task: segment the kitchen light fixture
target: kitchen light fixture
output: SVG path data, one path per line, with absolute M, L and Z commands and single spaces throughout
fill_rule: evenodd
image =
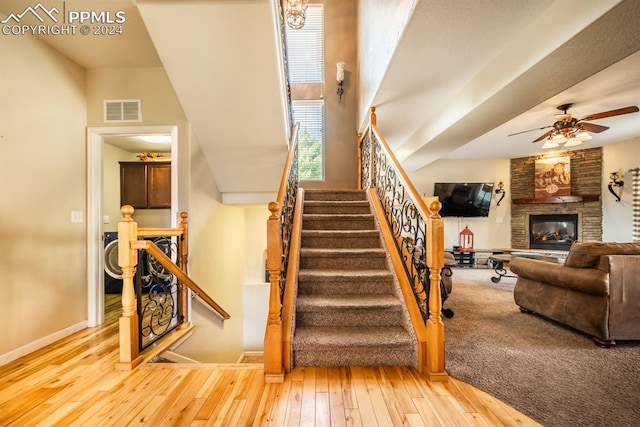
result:
M 300 29 L 304 27 L 305 21 L 305 17 L 308 4 L 308 0 L 285 0 L 285 18 L 288 26 L 293 29 Z

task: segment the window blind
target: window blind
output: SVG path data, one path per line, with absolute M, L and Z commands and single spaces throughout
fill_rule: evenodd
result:
M 298 30 L 290 29 L 287 25 L 285 30 L 286 36 L 289 77 L 291 84 L 306 83 L 323 83 L 324 79 L 324 42 L 323 5 L 309 5 L 306 12 L 306 17 L 304 27 Z

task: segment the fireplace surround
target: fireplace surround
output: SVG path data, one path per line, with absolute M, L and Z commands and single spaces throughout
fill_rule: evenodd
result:
M 595 196 L 578 202 L 563 202 L 539 200 L 526 204 L 511 204 L 511 247 L 526 249 L 530 248 L 530 234 L 529 215 L 551 215 L 574 214 L 578 216 L 576 240 L 585 241 L 589 240 L 598 241 L 602 240 L 602 203 L 601 199 L 602 179 L 602 147 L 590 149 L 570 151 L 565 154 L 556 152 L 555 156 L 569 155 L 571 163 L 571 195 L 591 195 Z M 525 198 L 535 199 L 534 188 L 535 160 L 547 154 L 523 158 L 512 159 L 510 170 L 511 174 L 510 191 L 512 199 Z
M 529 215 L 529 248 L 534 249 L 569 250 L 573 242 L 578 239 L 578 225 L 579 215 L 575 214 L 553 214 L 549 215 Z

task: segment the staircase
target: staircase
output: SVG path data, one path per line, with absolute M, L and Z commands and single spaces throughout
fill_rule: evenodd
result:
M 350 190 L 334 191 L 306 190 L 305 195 L 295 320 L 295 328 L 292 344 L 294 366 L 374 366 L 378 365 L 417 366 L 417 346 L 415 337 L 394 279 L 374 216 L 364 191 Z

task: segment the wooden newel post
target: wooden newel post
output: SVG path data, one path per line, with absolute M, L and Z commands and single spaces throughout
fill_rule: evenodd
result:
M 269 271 L 270 290 L 269 309 L 264 344 L 264 366 L 266 383 L 282 383 L 284 379 L 281 305 L 280 288 L 282 259 L 282 237 L 278 203 L 272 201 L 268 207 L 271 213 L 267 223 L 267 267 Z
M 131 205 L 125 205 L 120 209 L 123 217 L 118 226 L 118 263 L 122 270 L 123 289 L 122 294 L 122 315 L 119 320 L 120 360 L 115 367 L 120 370 L 131 370 L 141 363 L 142 358 L 139 354 L 138 337 L 138 315 L 136 311 L 136 298 L 134 286 L 134 276 L 138 258 L 136 249 L 131 249 L 131 242 L 137 240 L 137 224 L 132 217 L 134 209 Z
M 180 239 L 180 252 L 181 256 L 180 263 L 180 267 L 183 272 L 188 275 L 188 216 L 187 212 L 180 212 L 181 221 L 179 227 L 184 231 Z M 182 283 L 180 283 L 181 291 L 180 309 L 183 316 L 185 316 L 188 312 L 188 288 Z M 184 318 L 183 323 L 188 323 L 188 320 Z
M 442 304 L 440 282 L 441 284 L 441 272 L 444 265 L 444 225 L 439 213 L 442 204 L 438 201 L 432 201 L 428 206 L 430 216 L 426 219 L 427 225 L 427 264 L 429 268 L 430 291 L 429 296 L 429 317 L 427 321 L 427 350 L 426 371 L 431 381 L 444 381 L 448 378 L 445 368 L 445 352 L 444 325 L 441 314 Z

